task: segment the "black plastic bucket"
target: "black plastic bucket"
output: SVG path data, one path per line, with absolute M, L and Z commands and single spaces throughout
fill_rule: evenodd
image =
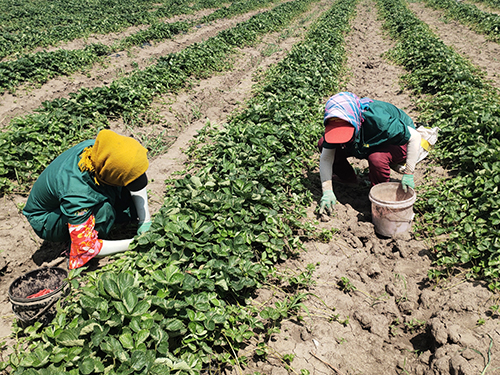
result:
M 46 267 L 29 272 L 18 278 L 10 285 L 8 292 L 13 311 L 17 318 L 21 321 L 23 326 L 28 326 L 38 321 L 45 325 L 49 323 L 54 318 L 57 311 L 55 305 L 58 300 L 68 295 L 71 285 L 67 282 L 68 272 L 62 268 L 56 267 L 50 268 Z M 45 289 L 53 290 L 51 292 L 38 297 L 26 298 Z

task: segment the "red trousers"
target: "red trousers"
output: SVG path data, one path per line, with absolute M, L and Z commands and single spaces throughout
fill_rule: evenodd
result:
M 390 177 L 390 164 L 405 164 L 407 153 L 407 145 L 382 145 L 373 149 L 373 151 L 368 155 L 367 159 L 369 163 L 369 179 L 372 186 L 384 182 L 388 182 Z M 333 173 L 337 175 L 341 180 L 348 181 L 356 181 L 356 175 L 353 168 L 350 164 L 347 159 L 349 156 L 345 149 L 339 147 L 336 150 L 333 166 Z

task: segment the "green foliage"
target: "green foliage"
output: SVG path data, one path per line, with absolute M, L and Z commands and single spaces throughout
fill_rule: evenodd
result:
M 222 7 L 218 9 L 212 13 L 201 18 L 200 23 L 208 23 L 218 19 L 225 18 L 229 18 L 237 15 L 246 13 L 257 8 L 264 7 L 276 2 L 276 0 L 257 0 L 247 1 L 243 0 L 243 1 L 232 2 L 228 7 Z
M 75 0 L 70 2 L 59 0 L 46 0 L 36 1 L 22 0 L 14 2 L 10 0 L 0 0 L 0 7 L 3 11 L 0 15 L 0 59 L 18 52 L 30 51 L 37 47 L 46 47 L 57 44 L 63 41 L 69 41 L 94 34 L 104 34 L 121 31 L 126 28 L 132 26 L 154 24 L 162 18 L 189 13 L 200 9 L 218 7 L 225 3 L 217 0 L 205 1 L 167 0 L 160 3 L 151 0 L 125 1 L 111 0 L 104 2 L 94 2 Z
M 339 288 L 345 293 L 348 293 L 356 290 L 356 288 L 350 281 L 347 277 L 341 277 L 340 281 L 338 283 Z
M 423 329 L 424 327 L 425 329 L 426 322 L 425 320 L 411 319 L 410 321 L 406 322 L 405 323 L 405 328 L 407 332 L 412 333 Z
M 107 46 L 100 44 L 90 44 L 83 49 L 75 50 L 57 50 L 51 53 L 46 51 L 23 55 L 14 60 L 0 62 L 0 92 L 13 89 L 23 83 L 28 82 L 42 84 L 57 76 L 66 75 L 89 68 L 95 63 L 101 60 L 103 56 L 134 46 L 140 46 L 171 38 L 181 33 L 186 32 L 196 24 L 209 22 L 224 17 L 228 18 L 271 4 L 271 0 L 252 0 L 232 4 L 228 7 L 224 7 L 199 20 L 165 23 L 153 18 L 149 28 L 137 32 L 124 38 L 111 46 Z M 191 11 L 191 8 L 185 8 L 184 11 Z
M 497 314 L 500 313 L 500 305 L 492 305 L 494 306 L 490 306 L 490 308 L 493 312 Z
M 329 243 L 333 238 L 334 234 L 335 234 L 339 231 L 337 228 L 327 229 L 323 228 L 317 235 L 317 239 L 322 242 L 325 243 Z
M 122 39 L 113 50 L 118 51 L 133 46 L 140 46 L 155 41 L 162 41 L 170 38 L 183 32 L 187 32 L 191 28 L 191 23 L 186 21 L 182 21 L 178 22 L 170 23 L 154 22 L 149 28 L 135 33 Z
M 498 14 L 486 12 L 479 9 L 474 5 L 466 2 L 451 0 L 423 0 L 429 5 L 437 9 L 443 9 L 447 17 L 457 20 L 470 27 L 478 32 L 486 35 L 491 39 L 498 42 L 500 41 L 500 17 Z M 488 3 L 497 7 L 499 6 L 498 0 L 497 2 L 492 1 Z
M 103 56 L 107 55 L 112 50 L 108 47 L 101 44 L 92 44 L 80 50 L 58 50 L 54 52 L 39 52 L 29 55 L 24 55 L 13 61 L 4 61 L 0 62 L 0 92 L 11 90 L 20 84 L 25 82 L 44 83 L 50 79 L 60 75 L 68 75 L 76 71 L 80 71 L 91 66 Z
M 432 235 L 447 235 L 449 239 L 436 246 L 437 265 L 449 270 L 459 266 L 468 266 L 472 275 L 489 278 L 492 282 L 499 277 L 500 252 L 500 201 L 497 197 L 500 180 L 500 97 L 497 91 L 482 80 L 482 74 L 465 59 L 448 47 L 408 10 L 402 1 L 380 0 L 379 4 L 385 20 L 385 25 L 399 42 L 390 55 L 409 71 L 405 78 L 411 88 L 423 96 L 418 104 L 423 113 L 423 121 L 441 129 L 435 155 L 443 164 L 456 171 L 456 177 L 423 188 L 419 193 L 420 197 L 416 205 L 422 216 L 426 230 Z M 437 278 L 443 273 L 434 271 L 428 277 Z
M 302 310 L 308 311 L 307 307 L 303 304 L 302 300 L 308 295 L 301 293 L 291 296 L 290 299 L 287 295 L 283 301 L 279 301 L 275 302 L 275 307 L 267 307 L 263 309 L 260 313 L 262 319 L 270 321 L 273 325 L 277 325 L 281 321 L 291 315 L 296 315 Z
M 55 110 L 47 115 L 37 114 L 29 115 L 23 118 L 17 118 L 12 121 L 7 131 L 0 133 L 0 152 L 2 156 L 0 160 L 0 191 L 4 193 L 14 190 L 21 192 L 26 191 L 32 181 L 38 177 L 39 173 L 49 165 L 55 157 L 80 141 L 94 137 L 95 133 L 104 126 L 104 118 L 96 114 L 91 118 L 84 118 L 61 111 Z M 53 103 L 55 107 L 59 101 Z
M 108 126 L 108 118 L 123 117 L 126 122 L 138 121 L 138 114 L 147 109 L 155 97 L 163 93 L 176 91 L 185 86 L 191 76 L 207 77 L 216 72 L 229 68 L 229 56 L 236 48 L 256 42 L 258 37 L 264 34 L 281 28 L 306 9 L 311 0 L 297 0 L 282 4 L 271 10 L 256 15 L 232 29 L 226 30 L 202 43 L 197 43 L 179 52 L 162 57 L 157 64 L 144 70 L 136 70 L 129 76 L 113 81 L 110 86 L 104 86 L 91 89 L 82 89 L 77 93 L 70 94 L 70 99 L 63 98 L 43 103 L 43 108 L 37 109 L 38 113 L 14 119 L 6 131 L 0 134 L 0 152 L 4 157 L 0 159 L 0 193 L 5 193 L 15 190 L 22 193 L 27 189 L 26 185 L 34 181 L 45 167 L 59 154 L 83 139 L 94 138 L 98 130 Z
M 312 278 L 314 272 L 316 268 L 316 264 L 308 264 L 305 271 L 301 272 L 300 273 L 289 278 L 289 282 L 291 286 L 300 289 L 306 289 L 316 284 L 316 283 Z
M 497 9 L 500 9 L 500 0 L 477 0 L 473 2 L 475 2 L 487 4 L 487 5 Z
M 297 233 L 303 227 L 304 207 L 312 199 L 304 171 L 313 166 L 310 160 L 320 129 L 322 95 L 337 87 L 339 66 L 344 60 L 343 35 L 356 3 L 351 1 L 337 1 L 334 7 L 323 16 L 299 45 L 271 72 L 245 111 L 234 116 L 225 128 L 217 130 L 208 127 L 200 132 L 199 143 L 189 151 L 193 161 L 199 168 L 197 174 L 187 174 L 173 181 L 166 194 L 164 205 L 154 218 L 150 231 L 135 238 L 131 251 L 100 270 L 83 275 L 80 288 L 75 288 L 53 322 L 46 327 L 34 326 L 25 330 L 24 350 L 17 350 L 8 360 L 14 374 L 67 374 L 90 373 L 125 374 L 179 374 L 200 373 L 214 362 L 229 365 L 244 363 L 246 359 L 232 357 L 256 331 L 275 332 L 281 320 L 308 310 L 303 302 L 307 294 L 297 293 L 259 311 L 247 303 L 252 293 L 268 276 L 276 263 L 294 254 L 301 246 Z M 314 267 L 310 266 L 302 278 L 291 281 L 298 286 L 306 282 Z M 239 38 L 233 31 L 224 33 L 239 43 L 251 41 L 250 37 Z M 279 8 L 288 14 L 301 3 L 290 3 Z M 270 29 L 277 28 L 282 21 L 275 13 L 275 23 Z M 281 82 L 289 76 L 293 77 L 285 86 Z

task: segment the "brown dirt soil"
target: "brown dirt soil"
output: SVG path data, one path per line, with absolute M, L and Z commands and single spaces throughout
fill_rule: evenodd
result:
M 476 6 L 479 9 L 485 12 L 497 14 L 500 14 L 500 9 L 487 5 L 489 4 L 482 3 L 479 1 L 473 1 L 467 0 L 466 3 Z
M 436 10 L 424 6 L 423 2 L 414 2 L 409 4 L 411 9 L 419 19 L 428 24 L 431 30 L 447 45 L 451 47 L 456 51 L 469 59 L 473 64 L 481 69 L 486 74 L 486 78 L 493 87 L 500 88 L 500 44 L 490 41 L 483 35 L 477 34 L 468 27 L 461 24 L 453 20 L 445 20 L 443 17 L 444 11 Z
M 362 185 L 353 188 L 337 185 L 335 190 L 338 200 L 333 216 L 316 216 L 316 203 L 307 209 L 307 217 L 325 236 L 304 244 L 307 251 L 279 266 L 274 280 L 258 291 L 254 304 L 271 305 L 290 296 L 280 288 L 280 276 L 298 275 L 311 265 L 315 272 L 308 278 L 310 286 L 300 301 L 303 305 L 301 317 L 285 320 L 267 342 L 267 358 L 256 357 L 254 340 L 237 355 L 248 357 L 248 364 L 225 372 L 232 375 L 261 373 L 274 375 L 297 374 L 306 369 L 311 375 L 336 374 L 370 374 L 463 375 L 500 373 L 499 343 L 500 337 L 499 316 L 489 308 L 499 304 L 497 295 L 490 292 L 484 283 L 465 279 L 463 273 L 437 283 L 428 279 L 427 274 L 433 259 L 432 248 L 436 240 L 410 232 L 389 239 L 376 234 L 371 219 L 370 189 Z M 174 96 L 168 95 L 156 101 L 154 107 L 159 120 L 148 128 L 129 130 L 120 121 L 112 124 L 113 129 L 149 142 L 161 138 L 166 143 L 152 159 L 148 171 L 151 209 L 153 213 L 161 207 L 165 180 L 185 168 L 186 158 L 182 151 L 207 121 L 222 126 L 231 112 L 239 109 L 252 94 L 252 86 L 260 73 L 283 58 L 293 45 L 300 40 L 310 22 L 331 4 L 331 0 L 324 0 L 286 31 L 267 36 L 257 47 L 244 49 L 235 59 L 234 70 L 195 83 L 192 88 Z M 409 93 L 402 89 L 398 78 L 405 72 L 382 56 L 394 44 L 382 30 L 373 0 L 361 0 L 347 40 L 349 74 L 345 77 L 345 89 L 357 94 L 394 103 L 417 120 L 418 114 Z M 17 208 L 27 200 L 21 196 L 6 196 L 0 203 L 0 341 L 8 338 L 13 315 L 7 296 L 8 287 L 16 277 L 41 266 L 59 265 L 65 267 L 64 244 L 49 244 L 39 240 Z M 495 62 L 493 45 L 459 25 L 444 24 L 436 12 L 413 2 L 411 6 L 418 17 L 427 22 L 442 39 L 477 65 L 487 67 Z M 60 91 L 55 90 L 52 81 L 45 85 L 45 98 L 34 98 L 34 103 L 17 110 L 16 115 L 28 113 L 43 100 L 64 96 L 77 89 L 69 79 L 56 79 Z M 439 179 L 447 177 L 446 170 L 428 160 L 419 164 L 415 176 L 417 185 L 439 183 Z M 95 68 L 89 78 L 78 76 L 82 87 L 104 84 L 99 77 L 103 69 Z M 189 45 L 199 32 L 187 34 L 167 43 Z M 321 197 L 319 177 L 318 173 L 312 175 L 317 199 Z M 0 98 L 2 117 L 9 113 L 10 105 Z M 353 159 L 352 163 L 361 170 L 367 169 L 367 162 Z M 500 69 L 497 65 L 488 70 L 488 78 L 500 74 Z M 149 51 L 151 56 L 171 52 L 167 47 L 159 52 Z M 393 173 L 393 181 L 399 181 L 399 175 Z
M 195 27 L 188 33 L 179 36 L 171 40 L 155 43 L 149 46 L 135 47 L 127 51 L 120 51 L 107 57 L 104 62 L 82 73 L 76 73 L 69 77 L 58 77 L 38 87 L 27 86 L 18 88 L 14 93 L 0 94 L 0 128 L 6 126 L 12 118 L 25 114 L 39 108 L 44 101 L 65 97 L 83 88 L 91 88 L 108 85 L 115 79 L 130 73 L 134 68 L 143 69 L 148 66 L 154 64 L 155 58 L 177 52 L 195 43 L 199 43 L 215 35 L 222 30 L 228 29 L 258 13 L 265 11 L 263 9 L 232 18 L 218 20 L 209 24 L 202 24 Z M 110 44 L 117 39 L 121 39 L 131 32 L 123 32 L 107 39 Z M 69 44 L 71 49 L 82 48 L 87 42 L 81 40 Z M 100 41 L 105 43 L 104 36 L 100 36 Z M 201 17 L 204 13 L 197 15 Z
M 44 49 L 40 48 L 33 50 L 36 52 L 45 50 L 50 52 L 60 49 L 71 50 L 78 49 L 82 49 L 93 43 L 101 43 L 110 46 L 124 38 L 140 31 L 147 29 L 150 25 L 142 25 L 130 27 L 120 32 L 105 34 L 93 34 L 85 38 L 76 39 L 66 43 L 64 43 L 59 46 L 55 46 Z M 210 14 L 217 9 L 203 9 L 205 10 L 198 11 L 192 14 L 175 16 L 158 22 L 172 23 L 189 20 L 190 21 L 195 20 Z

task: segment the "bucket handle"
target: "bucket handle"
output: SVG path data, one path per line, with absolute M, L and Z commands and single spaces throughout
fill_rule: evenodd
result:
M 60 288 L 60 290 L 50 298 L 50 300 L 43 309 L 36 314 L 32 317 L 28 319 L 24 319 L 13 309 L 16 317 L 20 320 L 26 324 L 30 325 L 39 318 L 53 306 L 61 297 L 66 297 L 69 293 L 68 283 L 64 283 Z M 33 301 L 33 305 L 39 304 L 39 301 Z M 23 305 L 30 305 L 30 303 L 26 303 L 28 304 Z
M 52 300 L 47 304 L 47 305 L 34 316 L 28 319 L 23 319 L 15 310 L 14 313 L 15 315 L 18 319 L 27 324 L 30 325 L 37 320 L 55 304 L 59 298 L 59 296 L 57 295 L 50 299 Z

